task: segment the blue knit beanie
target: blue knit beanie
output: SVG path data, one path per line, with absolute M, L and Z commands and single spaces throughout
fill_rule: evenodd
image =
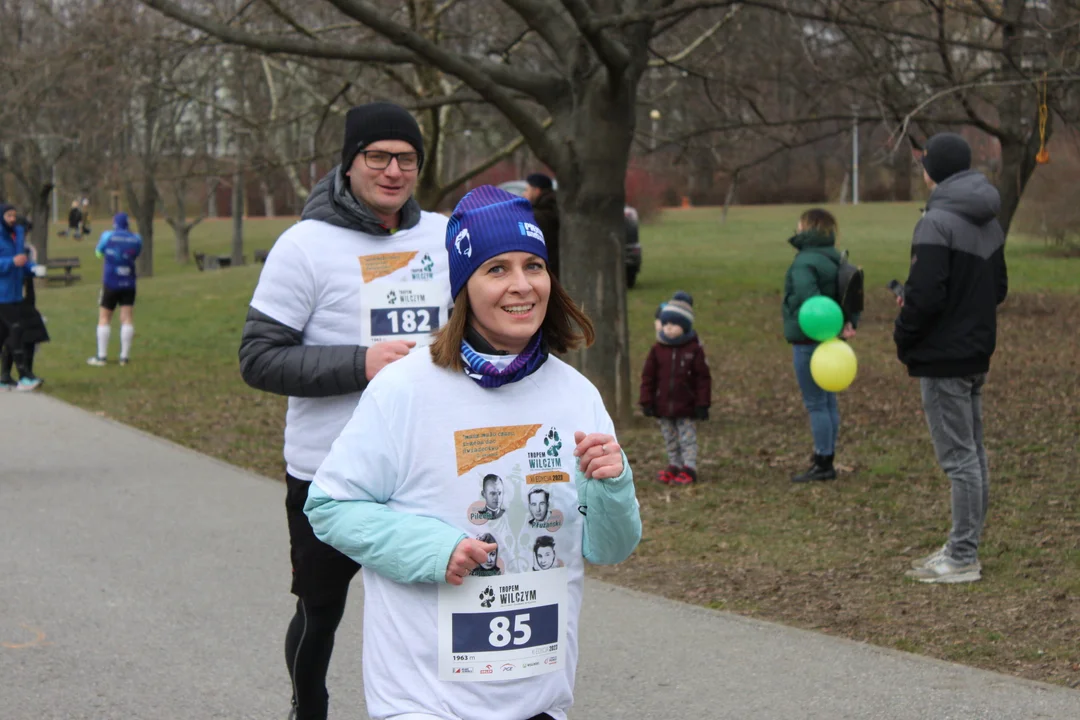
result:
M 114 215 L 114 225 L 116 229 L 123 230 L 129 230 L 129 219 L 127 213 L 121 212 Z
M 542 231 L 538 228 L 529 200 L 488 185 L 473 189 L 459 202 L 449 221 L 446 233 L 446 247 L 449 261 L 452 297 L 456 298 L 474 272 L 485 262 L 500 254 L 516 251 L 531 253 L 548 262 L 548 252 Z
M 689 292 L 679 290 L 675 292 L 672 299 L 682 301 L 691 306 L 693 306 L 693 299 Z
M 679 326 L 683 329 L 684 333 L 689 334 L 693 329 L 694 313 L 692 307 L 683 301 L 673 299 L 666 304 L 661 311 L 659 318 L 662 324 L 667 324 L 671 323 Z

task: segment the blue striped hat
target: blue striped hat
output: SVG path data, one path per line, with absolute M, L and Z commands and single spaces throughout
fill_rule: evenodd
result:
M 542 231 L 538 227 L 529 201 L 492 186 L 485 185 L 472 190 L 458 203 L 447 225 L 446 246 L 449 261 L 452 297 L 456 298 L 471 276 L 484 262 L 500 254 L 517 251 L 531 253 L 548 262 L 548 252 Z

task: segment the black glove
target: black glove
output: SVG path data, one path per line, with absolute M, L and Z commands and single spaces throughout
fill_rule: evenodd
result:
M 655 409 L 654 405 L 642 405 L 643 414 L 647 417 L 656 417 Z
M 694 415 L 697 420 L 704 421 L 709 419 L 709 408 L 706 406 L 700 406 L 695 408 Z

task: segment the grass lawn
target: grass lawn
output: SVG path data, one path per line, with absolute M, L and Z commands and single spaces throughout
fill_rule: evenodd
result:
M 646 534 L 634 557 L 618 567 L 592 569 L 596 577 L 686 601 L 1074 687 L 1080 686 L 1080 478 L 1076 466 L 1080 420 L 1080 261 L 1049 257 L 1040 243 L 1015 236 L 1007 246 L 1012 295 L 1000 313 L 999 345 L 986 395 L 986 432 L 992 472 L 991 508 L 982 551 L 984 582 L 958 587 L 916 585 L 901 577 L 910 559 L 940 546 L 949 526 L 948 483 L 935 464 L 916 386 L 896 360 L 890 336 L 895 307 L 885 282 L 905 278 L 911 229 L 918 216 L 917 205 L 878 204 L 835 208 L 842 229 L 839 245 L 867 270 L 868 308 L 854 345 L 860 364 L 859 378 L 841 398 L 840 480 L 827 484 L 792 486 L 787 476 L 804 466 L 811 450 L 808 424 L 791 367 L 791 351 L 781 337 L 779 303 L 784 272 L 793 252 L 786 243 L 801 209 L 788 207 L 734 208 L 723 226 L 715 209 L 673 210 L 642 231 L 645 265 L 629 301 L 636 368 L 652 343 L 652 319 L 656 305 L 680 288 L 695 295 L 696 327 L 707 346 L 714 379 L 712 419 L 701 426 L 700 485 L 684 489 L 659 486 L 651 479 L 666 462 L 658 429 L 643 417 L 619 431 L 636 471 Z M 139 284 L 136 346 L 130 367 L 88 368 L 84 360 L 94 353 L 98 267 L 89 244 L 53 238 L 50 254 L 82 256 L 84 283 L 39 293 L 54 342 L 41 349 L 39 368 L 48 393 L 257 472 L 280 478 L 284 400 L 247 389 L 238 376 L 236 350 L 258 266 L 203 273 L 173 263 L 170 230 L 163 224 L 157 229 L 157 277 Z M 230 225 L 227 220 L 206 222 L 193 231 L 193 251 L 227 252 Z M 269 246 L 289 220 L 249 221 L 247 253 Z

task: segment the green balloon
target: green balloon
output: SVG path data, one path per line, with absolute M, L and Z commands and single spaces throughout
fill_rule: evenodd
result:
M 837 337 L 843 328 L 843 311 L 836 301 L 826 296 L 819 295 L 810 298 L 803 303 L 798 312 L 798 322 L 801 329 L 809 338 L 821 342 Z

